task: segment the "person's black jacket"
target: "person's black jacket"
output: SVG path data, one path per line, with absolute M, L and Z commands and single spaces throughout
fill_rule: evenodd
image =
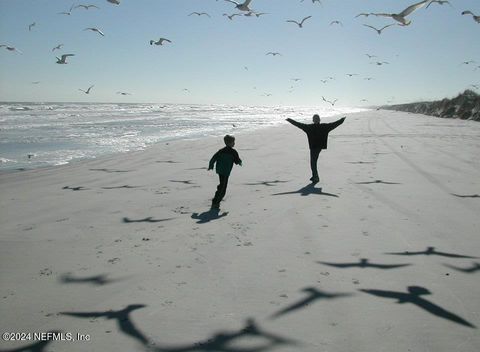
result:
M 337 127 L 343 123 L 346 117 L 344 117 L 332 123 L 306 124 L 300 123 L 292 119 L 288 118 L 286 120 L 295 126 L 303 130 L 307 134 L 309 146 L 310 149 L 327 149 L 327 145 L 328 137 L 329 132 Z

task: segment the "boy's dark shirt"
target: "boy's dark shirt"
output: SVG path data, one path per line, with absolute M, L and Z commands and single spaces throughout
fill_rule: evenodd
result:
M 213 169 L 214 164 L 216 163 L 216 173 L 225 176 L 229 176 L 232 169 L 234 163 L 241 165 L 242 162 L 237 151 L 231 147 L 226 146 L 215 153 L 211 159 L 209 163 L 209 169 Z
M 344 122 L 345 118 L 343 118 L 331 123 L 307 124 L 300 123 L 292 119 L 288 118 L 287 121 L 299 128 L 303 130 L 307 135 L 310 149 L 327 149 L 328 133 L 340 125 Z

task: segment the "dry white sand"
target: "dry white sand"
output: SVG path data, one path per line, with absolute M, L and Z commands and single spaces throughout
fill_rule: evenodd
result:
M 30 351 L 143 351 L 171 352 L 190 351 L 258 352 L 267 351 L 480 351 L 480 300 L 480 123 L 452 120 L 396 112 L 374 111 L 349 115 L 344 124 L 330 134 L 329 149 L 319 154 L 320 184 L 309 186 L 308 148 L 304 133 L 286 122 L 284 126 L 237 135 L 237 149 L 245 165 L 233 169 L 225 200 L 219 213 L 208 211 L 218 177 L 205 169 L 212 154 L 223 145 L 222 138 L 170 142 L 141 152 L 53 168 L 0 175 L 1 214 L 0 261 L 0 332 L 27 333 L 57 331 L 90 335 L 89 342 L 43 341 L 0 342 L 1 350 L 27 351 L 19 348 L 36 343 Z

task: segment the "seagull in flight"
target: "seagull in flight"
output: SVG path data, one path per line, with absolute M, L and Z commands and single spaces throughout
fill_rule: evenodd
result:
M 319 0 L 312 0 L 312 4 L 313 3 L 317 2 L 322 5 L 321 1 Z M 301 2 L 304 2 L 304 0 L 301 0 Z
M 425 7 L 427 8 L 433 3 L 438 3 L 436 4 L 442 5 L 446 3 L 451 7 L 453 7 L 448 0 L 431 0 L 431 2 Z
M 29 31 L 31 31 L 31 30 L 36 24 L 36 22 L 34 22 L 28 26 Z
M 257 13 L 253 11 L 251 11 L 243 15 L 249 17 L 250 17 L 254 15 L 258 18 L 263 15 L 269 14 L 267 13 L 262 13 L 264 12 Z
M 9 51 L 18 52 L 20 54 L 22 54 L 22 52 L 14 47 L 13 47 L 6 45 L 2 45 L 4 44 L 0 45 L 0 48 L 3 47 L 7 48 L 5 49 Z
M 59 64 L 67 64 L 66 59 L 71 56 L 76 56 L 73 54 L 65 54 L 61 56 L 61 58 L 56 57 L 57 61 L 56 63 Z
M 480 23 L 480 16 L 478 16 L 472 13 L 471 11 L 467 10 L 465 12 L 464 10 L 461 14 L 463 15 L 470 14 L 472 15 L 474 20 L 478 23 Z
M 208 17 L 211 17 L 208 13 L 204 12 L 198 13 L 200 12 L 193 12 L 191 13 L 187 16 L 195 15 L 200 16 L 204 15 Z
M 312 17 L 313 16 L 308 16 L 304 18 L 299 22 L 298 22 L 294 20 L 288 20 L 285 22 L 289 22 L 297 24 L 300 27 L 298 28 L 303 28 L 303 23 L 308 19 Z
M 93 31 L 98 33 L 102 36 L 105 36 L 103 32 L 100 30 L 96 28 L 92 27 L 87 27 L 89 28 L 85 28 L 84 31 L 87 30 Z
M 378 29 L 370 25 L 364 24 L 363 25 L 370 28 L 374 30 L 380 35 L 384 29 L 385 29 L 392 26 L 397 25 L 395 24 L 390 24 L 385 26 L 380 29 Z
M 235 1 L 229 0 L 224 0 L 226 1 L 235 4 L 235 6 L 238 10 L 243 11 L 249 12 L 253 11 L 249 8 L 249 6 L 252 0 L 246 0 L 242 3 L 239 3 Z
M 460 64 L 460 65 L 464 64 L 462 65 L 468 65 L 476 62 L 473 60 L 468 60 L 470 61 L 465 61 Z
M 378 56 L 376 56 L 376 55 L 364 54 L 370 59 Z
M 119 91 L 115 94 L 125 95 L 123 96 L 127 95 L 131 95 L 131 93 L 126 92 L 122 92 Z
M 233 20 L 233 17 L 237 16 L 241 16 L 241 14 L 235 13 L 231 15 L 229 15 L 225 13 L 224 12 L 223 16 L 227 16 L 229 20 Z
M 367 17 L 374 14 L 371 13 L 361 13 L 355 16 L 355 18 L 357 18 L 361 16 L 363 16 Z
M 60 50 L 64 45 L 65 44 L 60 44 L 58 45 L 52 49 L 52 52 L 56 50 Z
M 98 9 L 100 8 L 95 5 L 85 5 L 81 4 L 74 7 L 75 8 L 84 8 L 85 10 L 89 10 L 89 8 L 94 8 Z
M 270 55 L 275 56 L 280 55 L 281 57 L 282 54 L 278 52 L 269 52 L 267 53 L 266 54 L 266 55 Z
M 90 94 L 90 90 L 95 86 L 93 85 L 91 85 L 87 90 L 79 89 L 81 91 L 85 93 L 86 94 Z
M 385 64 L 389 64 L 390 63 L 385 61 L 381 62 L 377 61 L 378 62 L 371 62 L 371 64 L 374 64 L 380 66 Z
M 61 12 L 57 14 L 70 15 L 71 15 L 71 11 L 74 9 L 74 5 L 72 5 L 67 13 L 65 10 L 65 12 Z
M 353 73 L 347 73 L 346 75 L 350 77 L 357 75 L 359 74 Z
M 339 99 L 336 99 L 332 101 L 330 101 L 326 99 L 322 96 L 322 99 L 323 101 L 328 103 L 332 105 L 333 107 L 338 100 Z
M 412 5 L 411 5 L 399 13 L 394 13 L 390 14 L 386 13 L 372 13 L 372 15 L 379 16 L 390 17 L 399 22 L 403 25 L 406 26 L 412 23 L 411 22 L 411 21 L 406 19 L 406 17 L 418 9 L 424 6 L 428 2 L 432 0 L 423 0 L 419 2 Z
M 106 0 L 109 2 L 113 4 L 119 5 L 120 4 L 120 0 Z
M 164 42 L 168 42 L 171 43 L 171 40 L 164 38 L 160 38 L 158 41 L 150 40 L 150 45 L 154 45 L 152 44 L 159 45 L 163 45 Z
M 341 21 L 335 20 L 333 21 L 332 22 L 331 20 L 330 25 L 337 24 L 342 26 L 343 28 L 343 23 Z

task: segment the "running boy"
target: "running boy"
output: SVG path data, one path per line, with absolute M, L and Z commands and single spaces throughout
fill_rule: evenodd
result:
M 217 186 L 217 190 L 212 201 L 212 209 L 219 209 L 220 202 L 225 195 L 227 187 L 229 175 L 230 175 L 234 163 L 241 166 L 242 162 L 239 156 L 237 151 L 233 148 L 235 144 L 235 137 L 230 135 L 225 135 L 224 140 L 226 146 L 215 153 L 209 162 L 209 166 L 208 170 L 212 170 L 216 162 L 216 172 L 219 176 L 219 185 Z

